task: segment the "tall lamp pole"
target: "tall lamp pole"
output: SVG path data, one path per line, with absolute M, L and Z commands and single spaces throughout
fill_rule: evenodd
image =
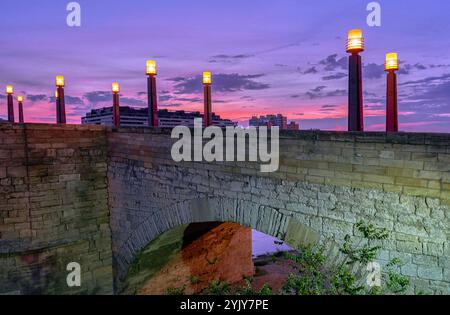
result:
M 17 98 L 18 102 L 19 116 L 19 123 L 24 123 L 23 105 L 23 98 L 22 96 L 18 96 Z
M 56 100 L 57 106 L 57 123 L 60 124 L 66 124 L 65 101 L 64 88 L 65 84 L 65 80 L 63 76 L 56 76 L 57 96 L 57 102 Z
M 120 112 L 119 97 L 120 87 L 119 83 L 115 82 L 113 84 L 112 82 L 113 102 L 113 124 L 115 128 L 119 128 L 120 126 Z
M 203 72 L 204 97 L 204 127 L 206 128 L 212 125 L 212 100 L 211 91 L 212 77 L 211 72 Z
M 156 66 L 156 62 L 153 60 L 147 60 L 146 65 L 147 82 L 148 100 L 148 123 L 149 127 L 158 127 L 158 112 L 157 101 L 156 80 L 157 70 Z
M 13 95 L 14 91 L 13 86 L 9 85 L 7 86 L 6 87 L 7 98 L 8 116 L 8 120 L 9 122 L 14 123 L 14 110 L 13 99 Z
M 58 121 L 60 116 L 60 112 L 59 97 L 58 89 L 56 89 L 55 92 L 55 97 L 56 107 L 56 111 L 57 123 Z
M 359 53 L 364 51 L 364 40 L 362 35 L 362 31 L 358 29 L 349 30 L 347 45 L 347 52 L 351 54 L 349 58 L 349 84 L 348 107 L 348 131 L 363 131 L 364 129 L 362 82 L 362 62 Z
M 398 57 L 397 53 L 388 53 L 386 56 L 385 69 L 388 73 L 387 74 L 387 92 L 386 97 L 387 101 L 386 116 L 386 132 L 398 132 L 398 110 L 397 87 L 397 76 L 395 72 L 399 69 Z

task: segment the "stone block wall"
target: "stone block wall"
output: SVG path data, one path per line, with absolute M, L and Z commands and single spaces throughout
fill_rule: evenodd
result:
M 92 126 L 24 124 L 0 124 L 0 293 L 37 294 L 89 294 L 112 293 L 112 260 L 109 221 L 109 212 L 107 203 L 106 154 L 106 137 L 104 128 Z M 78 262 L 81 266 L 81 287 L 68 288 L 66 278 L 69 273 L 65 268 L 69 262 Z
M 437 198 L 446 204 L 450 204 L 450 138 L 449 134 L 379 133 L 323 133 L 305 132 L 300 138 L 293 133 L 286 133 L 280 147 L 282 159 L 281 168 L 282 178 L 298 180 L 305 180 L 312 183 L 363 188 L 371 188 L 388 192 L 395 192 L 407 195 Z
M 405 264 L 401 271 L 411 278 L 411 292 L 450 293 L 450 208 L 449 204 L 450 162 L 450 135 L 397 133 L 283 132 L 280 137 L 280 169 L 274 173 L 259 173 L 259 163 L 231 162 L 189 162 L 175 163 L 169 154 L 174 140 L 170 138 L 170 130 L 127 129 L 108 130 L 109 169 L 108 173 L 113 244 L 116 277 L 120 281 L 135 253 L 164 231 L 178 225 L 193 222 L 222 220 L 237 222 L 289 241 L 304 241 L 315 237 L 305 228 L 291 234 L 292 226 L 306 226 L 319 234 L 322 239 L 331 239 L 341 242 L 347 233 L 359 238 L 354 223 L 363 220 L 388 229 L 391 235 L 382 245 L 383 249 L 378 261 L 385 263 L 395 257 L 401 258 Z
M 170 153 L 174 140 L 170 136 L 170 130 L 159 130 L 124 128 L 117 130 L 95 126 L 51 125 L 29 124 L 22 125 L 0 124 L 0 293 L 64 294 L 69 293 L 112 293 L 113 265 L 116 284 L 120 282 L 135 254 L 162 233 L 178 225 L 209 221 L 228 221 L 240 223 L 288 241 L 309 242 L 330 238 L 340 243 L 346 234 L 358 236 L 353 225 L 361 219 L 389 229 L 392 237 L 384 242 L 380 263 L 399 256 L 404 262 L 402 272 L 411 277 L 414 292 L 450 293 L 450 136 L 441 134 L 306 132 L 282 132 L 280 139 L 280 169 L 274 173 L 260 173 L 260 164 L 245 162 L 174 162 Z M 82 288 L 68 288 L 66 284 L 66 265 L 70 262 L 80 262 L 82 269 Z

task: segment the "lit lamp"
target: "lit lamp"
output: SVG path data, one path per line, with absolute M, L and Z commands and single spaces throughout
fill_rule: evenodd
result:
M 158 127 L 157 99 L 156 82 L 156 77 L 157 73 L 156 62 L 153 60 L 147 60 L 146 65 L 147 82 L 148 98 L 148 125 L 151 127 Z
M 146 74 L 149 75 L 154 75 L 156 76 L 157 74 L 156 61 L 152 60 L 147 60 L 146 65 Z
M 57 123 L 60 124 L 64 124 L 66 123 L 65 104 L 65 97 L 64 92 L 65 80 L 63 76 L 56 76 L 56 85 L 57 89 L 55 95 L 56 95 L 57 115 Z
M 120 114 L 119 97 L 120 87 L 119 83 L 115 82 L 113 84 L 112 82 L 113 102 L 113 123 L 114 127 L 119 128 L 120 126 Z
M 362 61 L 359 53 L 364 51 L 364 39 L 362 35 L 362 31 L 358 29 L 349 30 L 346 48 L 347 53 L 351 54 L 349 57 L 349 84 L 348 107 L 348 131 L 364 131 L 363 116 L 363 105 L 362 82 Z
M 63 76 L 56 76 L 56 86 L 59 87 L 64 87 L 65 85 L 65 80 Z
M 387 55 L 386 53 L 385 70 L 388 71 L 395 71 L 399 69 L 399 66 L 398 57 L 397 53 L 388 53 Z
M 23 98 L 22 96 L 18 96 L 17 98 L 19 111 L 19 123 L 24 123 L 23 106 Z
M 348 36 L 347 44 L 346 48 L 348 53 L 356 53 L 363 52 L 364 50 L 364 39 L 362 35 L 362 30 L 358 29 L 354 29 L 349 31 Z
M 387 92 L 386 97 L 387 101 L 386 114 L 386 132 L 398 132 L 398 113 L 397 90 L 397 76 L 395 72 L 399 69 L 399 65 L 397 53 L 388 53 L 386 56 L 385 67 L 385 71 L 387 71 Z
M 203 72 L 203 84 L 207 85 L 211 85 L 212 83 L 212 79 L 211 72 Z
M 211 72 L 203 72 L 204 97 L 204 124 L 205 128 L 206 128 L 212 125 L 212 102 L 211 91 L 212 77 Z
M 13 86 L 9 85 L 7 86 L 6 87 L 7 98 L 8 116 L 8 120 L 9 122 L 14 123 L 14 110 L 13 99 L 13 95 L 14 91 Z

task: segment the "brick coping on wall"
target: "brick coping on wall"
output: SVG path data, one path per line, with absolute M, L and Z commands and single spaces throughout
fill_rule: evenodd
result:
M 287 139 L 298 138 L 304 140 L 329 141 L 353 142 L 401 144 L 424 145 L 449 146 L 447 152 L 450 153 L 450 133 L 422 133 L 406 132 L 390 133 L 374 131 L 358 132 L 334 131 L 312 130 L 280 130 L 280 139 Z M 120 132 L 144 134 L 170 134 L 172 129 L 168 128 L 130 127 L 125 127 L 115 128 L 107 126 L 95 125 L 67 124 L 63 125 L 53 124 L 31 123 L 22 124 L 0 123 L 0 130 L 9 129 L 21 129 L 24 127 L 35 130 L 48 130 L 57 129 L 70 130 L 91 131 Z

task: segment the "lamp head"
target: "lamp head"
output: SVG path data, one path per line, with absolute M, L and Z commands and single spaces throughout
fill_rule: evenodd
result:
M 18 102 L 23 102 L 23 97 L 22 96 L 18 96 L 17 98 Z
M 364 39 L 362 35 L 362 30 L 358 29 L 352 29 L 354 30 L 350 30 L 348 34 L 348 38 L 347 42 L 346 49 L 348 53 L 358 53 L 364 51 Z
M 153 60 L 147 60 L 146 65 L 146 74 L 149 75 L 157 75 L 157 73 L 156 62 Z
M 13 86 L 12 85 L 8 85 L 7 87 L 6 85 L 6 93 L 9 94 L 13 94 L 14 92 Z
M 56 86 L 59 87 L 64 87 L 65 85 L 65 81 L 64 76 L 56 76 Z
M 398 57 L 397 53 L 388 53 L 387 55 L 386 53 L 385 70 L 386 71 L 395 71 L 399 69 L 399 64 Z
M 203 84 L 207 85 L 211 85 L 212 83 L 212 77 L 211 72 L 203 72 Z
M 112 84 L 112 92 L 115 93 L 119 93 L 120 91 L 120 87 L 119 83 L 115 82 L 113 83 Z

